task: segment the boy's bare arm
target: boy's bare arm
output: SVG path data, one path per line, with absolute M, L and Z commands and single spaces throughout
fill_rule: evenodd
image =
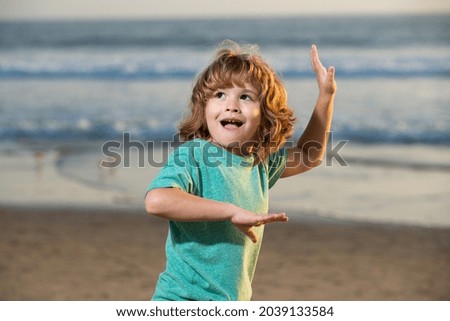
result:
M 296 147 L 289 149 L 289 155 L 287 165 L 282 177 L 286 177 L 298 174 L 304 172 L 320 165 L 325 154 L 329 131 L 330 131 L 333 113 L 334 98 L 337 87 L 334 77 L 335 73 L 334 67 L 325 68 L 320 61 L 316 47 L 314 44 L 311 48 L 311 62 L 313 70 L 316 74 L 319 90 L 319 95 L 313 112 L 307 127 L 298 141 Z
M 252 228 L 254 226 L 258 226 L 272 222 L 281 222 L 289 220 L 285 213 L 279 213 L 258 215 L 232 204 L 203 198 L 188 193 L 176 188 L 158 188 L 148 192 L 145 199 L 145 208 L 148 213 L 154 215 L 175 221 L 216 221 L 229 220 L 240 230 L 254 242 L 257 242 L 257 237 Z

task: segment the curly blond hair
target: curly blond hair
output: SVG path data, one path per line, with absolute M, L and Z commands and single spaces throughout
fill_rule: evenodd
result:
M 293 134 L 295 118 L 292 110 L 287 104 L 287 93 L 281 80 L 274 71 L 260 56 L 255 45 L 242 47 L 231 41 L 224 41 L 215 54 L 215 58 L 212 62 L 196 79 L 189 105 L 189 112 L 178 126 L 181 141 L 185 141 L 197 138 L 209 139 L 210 135 L 205 118 L 205 109 L 207 101 L 211 98 L 218 89 L 230 88 L 234 86 L 245 87 L 245 84 L 251 84 L 259 94 L 262 118 L 256 136 L 258 140 L 253 151 L 259 161 L 265 161 L 270 154 L 280 149 L 289 137 Z

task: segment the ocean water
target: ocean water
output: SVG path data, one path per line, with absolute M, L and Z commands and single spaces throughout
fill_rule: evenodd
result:
M 170 139 L 176 132 L 176 124 L 185 112 L 194 76 L 210 61 L 217 44 L 225 39 L 258 44 L 263 57 L 270 62 L 282 77 L 289 90 L 289 102 L 298 115 L 298 136 L 309 117 L 317 92 L 309 60 L 309 45 L 317 43 L 323 64 L 336 66 L 339 88 L 333 129 L 335 138 L 367 143 L 387 143 L 392 144 L 415 143 L 450 145 L 450 15 L 434 16 L 302 17 L 283 19 L 139 21 L 33 22 L 0 22 L 0 141 L 43 140 L 67 141 L 118 139 L 127 131 L 137 140 Z

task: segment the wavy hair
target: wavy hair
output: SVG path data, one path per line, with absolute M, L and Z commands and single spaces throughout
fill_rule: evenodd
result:
M 258 91 L 261 109 L 261 122 L 256 134 L 257 140 L 253 152 L 257 158 L 257 162 L 266 160 L 269 155 L 279 149 L 293 133 L 295 118 L 292 110 L 287 104 L 287 93 L 281 80 L 274 71 L 258 54 L 256 46 L 241 46 L 231 41 L 225 41 L 219 48 L 212 63 L 197 76 L 189 105 L 189 112 L 181 122 L 178 127 L 181 141 L 185 141 L 197 138 L 209 139 L 210 135 L 205 118 L 205 109 L 207 101 L 211 98 L 218 89 L 230 88 L 234 86 L 245 87 L 245 84 L 250 84 Z

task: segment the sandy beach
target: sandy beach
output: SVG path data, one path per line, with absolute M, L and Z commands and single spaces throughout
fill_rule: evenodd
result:
M 373 161 L 391 154 L 404 161 L 398 165 L 391 155 L 388 164 L 369 165 L 351 161 L 348 166 L 326 166 L 294 179 L 281 180 L 271 192 L 271 209 L 285 211 L 291 221 L 267 226 L 254 282 L 253 300 L 450 300 L 450 232 L 448 216 L 448 172 L 443 167 L 450 154 L 448 150 L 433 153 L 431 148 L 389 150 L 387 147 L 356 149 L 347 147 L 344 156 L 351 160 L 357 157 Z M 143 196 L 147 185 L 160 168 L 147 166 L 143 168 L 136 166 L 135 154 L 131 160 L 132 167 L 104 168 L 98 166 L 101 154 L 98 146 L 66 146 L 46 148 L 42 154 L 24 144 L 24 148 L 3 146 L 0 156 L 0 300 L 147 300 L 151 298 L 156 280 L 165 265 L 164 245 L 168 226 L 164 220 L 148 216 L 143 209 Z M 404 159 L 414 161 L 409 166 Z M 417 156 L 408 158 L 408 152 Z
M 348 166 L 325 166 L 297 178 L 282 180 L 271 192 L 271 209 L 286 211 L 291 221 L 267 226 L 254 282 L 253 300 L 450 300 L 450 242 L 448 184 L 450 174 L 446 160 L 450 158 L 450 151 L 421 147 L 403 149 L 388 146 L 372 147 L 348 146 L 342 153 L 349 162 Z M 136 155 L 132 155 L 130 167 L 104 168 L 98 166 L 103 157 L 97 145 L 84 146 L 68 145 L 46 147 L 19 145 L 13 147 L 3 146 L 0 156 L 0 300 L 147 300 L 151 298 L 156 280 L 165 265 L 164 245 L 167 233 L 167 224 L 164 220 L 148 216 L 143 209 L 143 198 L 146 187 L 160 168 L 148 166 L 144 168 L 137 166 Z M 154 159 L 163 159 L 162 154 L 156 154 Z M 364 164 L 368 160 L 375 164 Z
M 450 230 L 389 225 L 338 222 L 326 223 L 292 221 L 288 223 L 267 226 L 255 279 L 253 300 L 450 300 L 450 250 Z M 0 300 L 147 300 L 151 297 L 157 277 L 165 265 L 164 246 L 167 225 L 163 220 L 147 216 L 143 211 L 117 212 L 94 210 L 85 211 L 61 208 L 44 210 L 0 209 Z

